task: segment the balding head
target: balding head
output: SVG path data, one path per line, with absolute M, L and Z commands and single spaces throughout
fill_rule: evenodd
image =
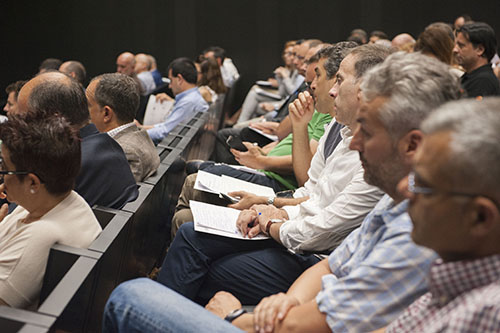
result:
M 132 53 L 128 52 L 123 52 L 123 53 L 119 55 L 116 61 L 117 68 L 116 72 L 124 74 L 131 76 L 134 72 L 135 61 L 135 57 Z
M 73 61 L 67 61 L 62 64 L 59 68 L 59 71 L 75 79 L 81 84 L 83 85 L 86 77 L 86 72 L 85 68 L 81 62 L 72 60 Z
M 63 116 L 74 126 L 79 128 L 88 123 L 89 117 L 86 97 L 83 88 L 79 83 L 67 76 L 59 72 L 47 72 L 39 75 L 27 82 L 23 87 L 19 93 L 18 100 L 18 107 L 17 111 L 20 113 L 34 111 L 41 111 L 50 114 L 57 113 Z
M 135 56 L 135 62 L 134 71 L 137 75 L 138 74 L 142 72 L 151 70 L 151 60 L 147 55 L 143 53 L 140 53 Z
M 415 40 L 410 34 L 406 33 L 402 33 L 394 37 L 391 43 L 392 47 L 396 48 L 399 50 L 406 50 L 405 48 L 409 45 L 415 44 Z

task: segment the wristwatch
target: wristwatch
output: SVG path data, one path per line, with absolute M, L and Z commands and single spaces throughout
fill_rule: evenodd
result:
M 241 308 L 240 309 L 236 309 L 230 312 L 224 319 L 225 320 L 231 323 L 232 322 L 237 318 L 242 315 L 248 312 L 245 309 Z
M 267 222 L 266 226 L 266 230 L 265 231 L 268 236 L 270 235 L 270 229 L 272 224 L 274 223 L 278 223 L 285 222 L 281 219 L 271 219 Z
M 274 200 L 275 202 L 276 197 L 268 197 L 267 202 L 268 205 L 274 205 Z

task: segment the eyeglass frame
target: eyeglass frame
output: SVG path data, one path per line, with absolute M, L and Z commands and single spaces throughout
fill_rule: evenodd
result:
M 500 204 L 490 197 L 480 194 L 461 192 L 455 191 L 437 190 L 433 188 L 429 187 L 417 186 L 415 184 L 415 175 L 416 175 L 415 171 L 410 171 L 407 178 L 407 191 L 413 194 L 418 194 L 431 195 L 436 193 L 440 193 L 446 194 L 452 196 L 461 196 L 468 197 L 472 198 L 481 196 L 488 199 L 492 201 L 499 210 L 500 212 Z

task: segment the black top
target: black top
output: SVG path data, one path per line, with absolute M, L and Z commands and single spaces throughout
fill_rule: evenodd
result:
M 125 155 L 120 145 L 106 133 L 99 133 L 94 124 L 89 124 L 80 129 L 81 145 L 81 169 L 76 181 L 75 191 L 81 195 L 91 207 L 96 204 L 101 206 L 118 209 L 122 208 L 126 203 L 135 200 L 138 195 L 138 188 Z
M 476 69 L 469 73 L 465 73 L 461 78 L 461 83 L 462 87 L 466 92 L 468 97 L 486 96 L 495 95 L 500 95 L 500 86 L 498 78 L 494 74 L 490 64 L 486 64 Z

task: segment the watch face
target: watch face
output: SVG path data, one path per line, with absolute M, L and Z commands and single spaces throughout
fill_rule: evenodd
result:
M 285 222 L 283 220 L 279 219 L 270 219 L 270 222 L 274 223 L 278 223 Z

